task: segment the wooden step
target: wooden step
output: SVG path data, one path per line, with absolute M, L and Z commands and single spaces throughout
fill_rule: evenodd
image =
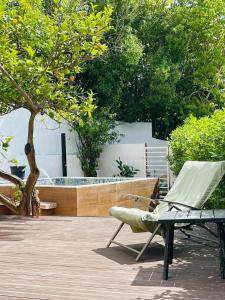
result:
M 55 209 L 57 207 L 57 203 L 48 201 L 44 201 L 40 202 L 40 208 L 44 210 Z

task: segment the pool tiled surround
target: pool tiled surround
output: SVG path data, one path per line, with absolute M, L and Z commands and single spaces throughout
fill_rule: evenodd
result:
M 111 206 L 116 205 L 127 207 L 131 207 L 133 201 L 125 195 L 130 194 L 134 194 L 144 196 L 151 196 L 157 183 L 157 178 L 144 178 L 142 179 L 136 179 L 111 182 L 103 183 L 74 186 L 52 185 L 42 185 L 38 186 L 40 201 L 52 201 L 57 203 L 57 208 L 55 208 L 53 214 L 60 216 L 108 216 L 108 210 Z M 9 196 L 12 192 L 12 186 L 0 185 L 0 192 L 2 192 Z
M 38 180 L 38 184 L 41 185 L 48 185 L 67 186 L 79 186 L 95 184 L 110 183 L 127 181 L 132 180 L 134 180 L 134 178 L 116 177 L 54 177 L 52 178 L 41 178 Z

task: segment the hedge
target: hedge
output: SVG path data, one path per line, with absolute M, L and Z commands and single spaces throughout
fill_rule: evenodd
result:
M 189 160 L 210 161 L 216 161 L 225 160 L 225 109 L 219 110 L 209 117 L 203 117 L 199 119 L 195 117 L 191 116 L 185 121 L 184 125 L 178 127 L 171 133 L 170 138 L 171 155 L 169 156 L 170 166 L 175 175 L 177 175 L 181 169 L 185 161 Z M 213 194 L 208 202 L 207 201 L 206 207 L 211 208 L 225 208 L 225 176 L 224 176 L 219 186 Z

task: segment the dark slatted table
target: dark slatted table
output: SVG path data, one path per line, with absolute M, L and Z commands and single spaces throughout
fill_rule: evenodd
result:
M 225 210 L 221 209 L 215 209 L 213 210 L 198 210 L 176 211 L 170 211 L 166 212 L 159 218 L 158 222 L 164 225 L 166 229 L 165 251 L 164 254 L 164 262 L 163 279 L 167 280 L 168 276 L 169 264 L 172 264 L 173 254 L 174 230 L 175 223 L 200 224 L 207 222 L 212 222 L 217 224 L 219 244 L 220 269 L 221 279 L 225 279 L 225 240 L 224 227 L 223 223 L 225 223 Z

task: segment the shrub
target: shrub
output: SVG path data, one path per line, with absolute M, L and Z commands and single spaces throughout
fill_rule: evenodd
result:
M 128 165 L 123 163 L 120 159 L 120 156 L 118 160 L 116 160 L 118 166 L 119 172 L 120 170 L 119 174 L 118 174 L 114 176 L 125 177 L 134 177 L 134 175 L 136 175 L 140 170 Z
M 77 143 L 77 156 L 80 161 L 82 170 L 83 170 L 85 176 L 92 177 L 97 177 L 97 170 L 99 162 L 99 158 L 104 148 L 105 144 L 111 144 L 119 140 L 119 132 L 115 130 L 116 124 L 115 115 L 110 113 L 107 109 L 96 109 L 93 113 L 91 118 L 88 116 L 82 116 L 82 123 L 78 122 L 73 124 L 73 129 L 77 132 L 79 139 Z
M 217 111 L 211 116 L 198 119 L 192 116 L 191 116 L 185 121 L 184 125 L 177 128 L 171 133 L 170 138 L 171 155 L 169 157 L 171 168 L 175 175 L 177 175 L 181 169 L 185 161 L 189 160 L 210 161 L 216 161 L 225 160 L 225 109 Z M 223 177 L 222 181 L 207 203 L 208 208 L 216 207 L 219 208 L 225 208 L 225 177 Z

